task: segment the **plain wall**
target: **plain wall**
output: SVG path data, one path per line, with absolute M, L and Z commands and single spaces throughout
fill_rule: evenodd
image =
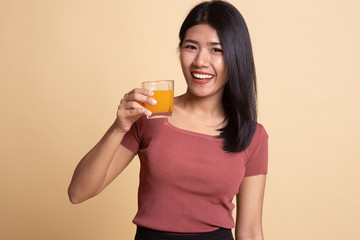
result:
M 134 159 L 128 168 L 100 195 L 79 205 L 73 205 L 68 201 L 67 190 L 74 168 L 82 157 L 103 135 L 115 118 L 118 103 L 124 94 L 145 80 L 174 79 L 177 96 L 187 89 L 182 75 L 177 49 L 179 28 L 186 14 L 199 1 L 187 0 L 140 0 L 128 1 L 120 0 L 64 1 L 46 0 L 0 0 L 0 137 L 0 187 L 1 191 L 0 218 L 0 239 L 18 240 L 133 239 L 135 227 L 131 221 L 137 209 L 136 197 L 139 167 L 138 158 Z M 267 240 L 316 240 L 359 239 L 360 189 L 357 185 L 360 181 L 359 113 L 360 93 L 360 2 L 356 0 L 307 0 L 299 1 L 277 0 L 269 1 L 247 0 L 232 0 L 233 4 L 241 11 L 247 22 L 252 40 L 258 79 L 259 105 L 259 122 L 263 124 L 269 133 L 269 169 L 264 208 L 264 231 Z

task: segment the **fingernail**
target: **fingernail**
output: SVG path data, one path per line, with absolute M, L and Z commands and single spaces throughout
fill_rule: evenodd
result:
M 148 116 L 151 116 L 152 114 L 152 112 L 148 110 L 144 113 Z
M 152 99 L 151 102 L 152 105 L 154 105 L 158 102 L 154 99 Z
M 155 94 L 151 91 L 149 91 L 148 94 L 149 96 L 153 96 Z

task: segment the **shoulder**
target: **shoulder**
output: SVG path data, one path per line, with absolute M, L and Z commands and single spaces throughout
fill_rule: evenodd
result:
M 255 151 L 261 147 L 262 146 L 267 145 L 268 140 L 269 136 L 263 125 L 259 123 L 257 123 L 255 132 L 251 141 L 249 145 L 246 149 L 245 151 L 249 157 L 254 151 Z
M 253 138 L 253 140 L 255 140 L 259 138 L 268 138 L 269 136 L 263 125 L 259 123 L 257 123 L 255 132 Z
M 263 125 L 257 123 L 257 127 L 255 133 L 251 142 L 247 149 L 245 151 L 247 157 L 246 162 L 246 169 L 245 176 L 250 176 L 262 174 L 266 174 L 267 173 L 268 163 L 268 135 Z
M 162 128 L 164 124 L 164 120 L 163 118 L 147 119 L 148 118 L 144 115 L 145 116 L 140 117 L 133 125 L 137 132 L 140 137 L 144 135 L 145 134 L 151 134 L 154 132 L 156 133 L 158 130 Z

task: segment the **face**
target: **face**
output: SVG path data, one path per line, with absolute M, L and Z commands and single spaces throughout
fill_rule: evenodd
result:
M 182 68 L 188 87 L 188 90 L 194 95 L 199 97 L 216 96 L 221 97 L 227 80 L 227 74 L 225 62 L 222 45 L 220 41 L 216 30 L 208 24 L 199 24 L 188 29 L 185 35 L 181 49 L 180 55 Z

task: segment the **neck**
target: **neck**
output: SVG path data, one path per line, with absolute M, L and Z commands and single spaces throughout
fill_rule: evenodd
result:
M 205 97 L 200 97 L 194 96 L 188 89 L 187 92 L 179 97 L 177 102 L 184 110 L 190 114 L 192 114 L 205 117 L 219 117 L 224 118 L 224 111 L 222 103 L 222 95 L 217 95 Z

